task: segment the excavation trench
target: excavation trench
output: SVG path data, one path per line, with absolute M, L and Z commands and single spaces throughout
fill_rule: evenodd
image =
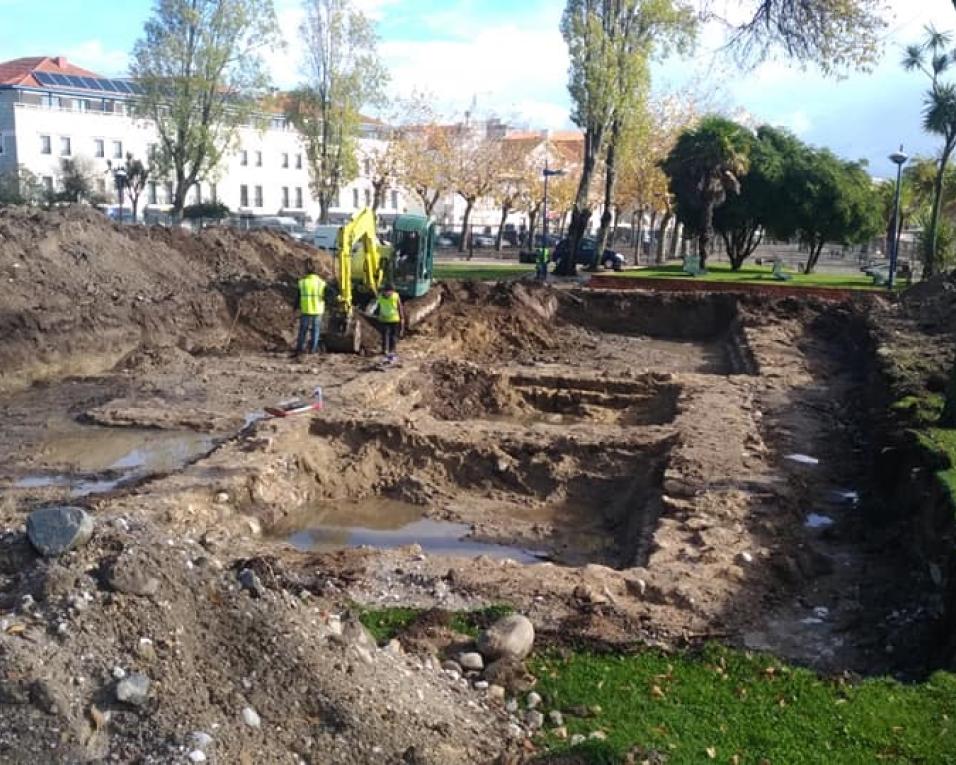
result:
M 640 564 L 646 556 L 647 540 L 660 512 L 660 485 L 674 434 L 661 427 L 600 438 L 581 438 L 556 427 L 552 433 L 518 422 L 514 428 L 504 430 L 496 420 L 465 420 L 451 424 L 423 419 L 413 430 L 395 422 L 318 417 L 310 427 L 312 449 L 298 455 L 300 495 L 310 499 L 276 517 L 267 532 L 273 538 L 288 540 L 302 549 L 326 550 L 363 544 L 392 548 L 413 542 L 434 553 L 467 556 L 509 557 L 525 562 L 546 559 L 570 566 L 597 563 L 622 569 Z M 260 494 L 272 494 L 273 487 L 260 487 Z

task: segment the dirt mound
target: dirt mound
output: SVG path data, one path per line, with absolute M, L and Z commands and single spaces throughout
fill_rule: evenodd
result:
M 913 285 L 902 294 L 901 305 L 906 316 L 916 321 L 923 331 L 934 333 L 956 333 L 956 270 Z
M 0 390 L 18 387 L 42 377 L 66 373 L 90 373 L 109 368 L 141 343 L 183 346 L 186 350 L 228 342 L 280 343 L 291 325 L 294 283 L 309 258 L 319 260 L 319 271 L 331 275 L 331 259 L 278 233 L 261 231 L 250 234 L 215 228 L 198 235 L 180 229 L 115 225 L 94 209 L 71 207 L 50 211 L 21 208 L 0 209 L 0 274 L 6 281 L 0 317 Z
M 398 651 L 379 650 L 356 621 L 331 615 L 337 604 L 322 597 L 325 579 L 286 572 L 276 558 L 238 561 L 232 569 L 222 565 L 211 542 L 206 548 L 189 539 L 170 540 L 150 526 L 117 518 L 108 523 L 100 520 L 91 545 L 54 561 L 38 560 L 20 532 L 0 535 L 0 577 L 6 609 L 0 632 L 0 660 L 5 668 L 0 690 L 0 760 L 7 763 L 112 761 L 154 763 L 187 762 L 189 753 L 202 751 L 210 763 L 331 763 L 414 762 L 433 765 L 491 762 L 505 739 L 505 717 L 457 681 Z M 121 702 L 118 687 L 125 679 L 146 677 L 147 691 L 141 698 Z

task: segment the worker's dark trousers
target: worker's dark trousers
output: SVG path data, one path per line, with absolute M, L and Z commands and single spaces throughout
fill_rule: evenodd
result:
M 399 323 L 390 323 L 380 322 L 379 327 L 382 334 L 382 354 L 394 353 L 396 350 L 399 327 Z

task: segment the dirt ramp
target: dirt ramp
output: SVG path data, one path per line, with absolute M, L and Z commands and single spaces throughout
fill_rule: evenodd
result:
M 91 207 L 71 207 L 48 211 L 14 207 L 0 210 L 0 275 L 6 279 L 0 318 L 0 390 L 22 387 L 37 379 L 77 373 L 95 373 L 111 367 L 140 344 L 159 345 L 182 344 L 189 348 L 239 341 L 253 346 L 279 343 L 290 330 L 296 277 L 304 271 L 307 260 L 317 260 L 320 273 L 331 274 L 330 258 L 275 232 L 244 233 L 214 228 L 198 236 L 181 229 L 115 225 Z

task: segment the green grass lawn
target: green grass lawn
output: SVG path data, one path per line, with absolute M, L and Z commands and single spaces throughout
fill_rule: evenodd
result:
M 899 763 L 956 763 L 956 675 L 940 672 L 924 682 L 905 685 L 884 677 L 856 682 L 823 678 L 808 670 L 791 667 L 773 658 L 729 649 L 713 644 L 695 652 L 667 654 L 657 650 L 601 654 L 584 651 L 555 651 L 534 655 L 528 665 L 538 680 L 535 690 L 543 697 L 542 711 L 562 710 L 569 735 L 602 732 L 605 740 L 588 740 L 572 748 L 568 739 L 559 739 L 549 732 L 537 740 L 547 751 L 558 753 L 571 750 L 589 763 L 615 765 L 639 747 L 635 762 L 654 759 L 655 751 L 671 764 L 711 762 L 760 765 Z M 363 612 L 361 619 L 382 643 L 413 622 L 421 612 L 414 609 L 397 608 Z M 488 610 L 449 615 L 453 626 L 470 635 L 508 609 L 500 606 Z
M 873 286 L 873 280 L 864 274 L 842 274 L 814 273 L 807 275 L 788 271 L 792 277 L 788 282 L 778 281 L 771 276 L 772 266 L 744 266 L 737 272 L 732 272 L 728 263 L 716 263 L 709 267 L 706 275 L 693 277 L 683 273 L 681 264 L 655 266 L 625 271 L 614 275 L 624 278 L 691 279 L 699 281 L 751 284 L 752 283 L 793 286 L 805 286 L 869 290 L 886 289 Z
M 465 261 L 455 261 L 451 262 L 436 262 L 434 266 L 434 275 L 438 280 L 445 279 L 500 280 L 517 277 L 525 274 L 533 275 L 535 268 L 533 264 L 504 263 L 498 264 L 492 264 L 484 263 L 472 264 Z

